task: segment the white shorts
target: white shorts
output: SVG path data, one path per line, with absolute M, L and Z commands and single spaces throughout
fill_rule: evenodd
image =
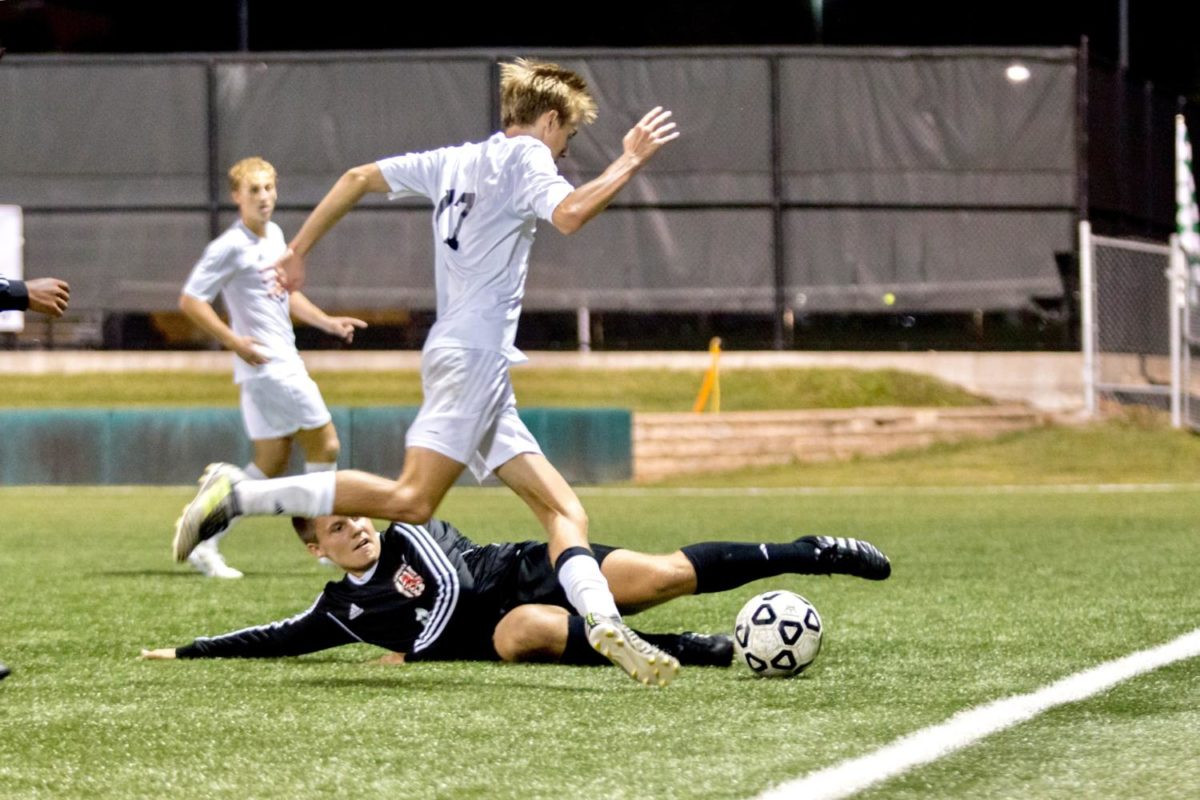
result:
M 321 428 L 332 419 L 316 384 L 306 372 L 299 372 L 279 376 L 269 375 L 249 379 L 240 384 L 242 416 L 247 434 L 252 441 L 290 437 L 298 431 Z
M 542 450 L 518 415 L 506 357 L 493 351 L 468 349 L 436 348 L 422 354 L 423 405 L 406 435 L 406 447 L 419 446 L 433 450 L 469 467 L 480 482 L 497 468 L 518 455 L 529 453 L 542 455 Z

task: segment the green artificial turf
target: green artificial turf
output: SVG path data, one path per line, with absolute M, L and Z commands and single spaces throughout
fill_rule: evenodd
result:
M 987 401 L 934 378 L 895 370 L 820 369 L 790 370 L 728 370 L 721 372 L 722 407 L 723 411 L 804 408 L 844 408 L 864 406 L 958 406 L 983 404 Z M 237 406 L 237 391 L 227 373 L 131 373 L 83 373 L 66 380 L 57 375 L 14 375 L 6 378 L 0 406 L 17 407 L 144 406 Z M 526 369 L 516 368 L 512 373 L 515 390 L 522 406 L 618 406 L 640 411 L 690 411 L 703 380 L 703 371 Z M 420 376 L 414 371 L 312 373 L 329 405 L 420 405 Z
M 1200 611 L 1195 575 L 1200 549 L 1194 526 L 1200 487 L 1087 493 L 1054 489 L 911 491 L 897 484 L 920 477 L 910 469 L 888 485 L 847 494 L 739 490 L 733 481 L 714 493 L 661 489 L 584 489 L 594 540 L 657 551 L 707 539 L 786 540 L 807 533 L 865 536 L 890 553 L 896 570 L 889 582 L 793 576 L 764 580 L 727 593 L 684 598 L 632 618 L 645 630 L 727 630 L 743 601 L 769 587 L 797 590 L 817 605 L 826 623 L 826 646 L 808 673 L 792 680 L 758 680 L 742 669 L 688 669 L 666 691 L 642 688 L 614 669 L 482 664 L 419 664 L 386 668 L 369 662 L 381 652 L 365 645 L 278 661 L 139 662 L 140 647 L 179 645 L 193 638 L 288 616 L 306 609 L 331 574 L 311 560 L 281 520 L 243 520 L 221 545 L 231 562 L 248 573 L 240 582 L 209 581 L 169 562 L 170 528 L 189 489 L 27 487 L 0 489 L 0 655 L 15 671 L 0 687 L 0 798 L 114 797 L 738 798 L 875 748 L 974 705 L 1039 688 L 1073 672 L 1171 639 L 1196 627 Z M 1197 784 L 1197 663 L 1191 660 L 1151 673 L 1081 703 L 1064 706 L 867 792 L 868 797 L 1195 797 Z M 480 540 L 539 537 L 538 526 L 517 500 L 499 489 L 454 489 L 440 513 Z

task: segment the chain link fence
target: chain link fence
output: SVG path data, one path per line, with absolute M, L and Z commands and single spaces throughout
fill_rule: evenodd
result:
M 1170 321 L 1177 308 L 1173 294 L 1170 245 L 1092 235 L 1089 224 L 1082 223 L 1081 232 L 1084 371 L 1088 410 L 1094 413 L 1103 410 L 1106 404 L 1136 403 L 1164 410 L 1177 409 L 1177 386 L 1179 367 L 1172 344 L 1179 334 Z
M 1183 421 L 1191 430 L 1200 432 L 1200 264 L 1192 262 L 1180 250 L 1175 254 L 1179 264 L 1179 271 L 1185 274 L 1183 334 L 1180 343 L 1182 354 L 1182 383 Z

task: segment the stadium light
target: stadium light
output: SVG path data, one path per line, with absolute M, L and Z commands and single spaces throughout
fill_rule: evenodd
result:
M 1018 62 L 1014 62 L 1005 69 L 1005 76 L 1010 83 L 1015 84 L 1021 84 L 1029 80 L 1031 73 L 1028 67 Z

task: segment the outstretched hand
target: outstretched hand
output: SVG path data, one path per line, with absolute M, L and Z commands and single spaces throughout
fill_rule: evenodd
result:
M 338 338 L 347 343 L 352 343 L 355 329 L 360 329 L 368 327 L 368 324 L 363 320 L 351 317 L 342 317 L 330 317 L 325 329 L 327 333 Z
M 372 664 L 388 666 L 389 665 L 402 665 L 406 663 L 404 653 L 396 652 L 390 652 L 371 662 Z
M 160 649 L 142 649 L 138 659 L 141 660 L 172 660 L 176 659 L 176 652 L 175 648 L 164 648 Z
M 674 122 L 667 122 L 673 113 L 657 105 L 643 117 L 623 138 L 624 153 L 639 162 L 644 162 L 656 153 L 664 144 L 677 138 L 680 134 Z

